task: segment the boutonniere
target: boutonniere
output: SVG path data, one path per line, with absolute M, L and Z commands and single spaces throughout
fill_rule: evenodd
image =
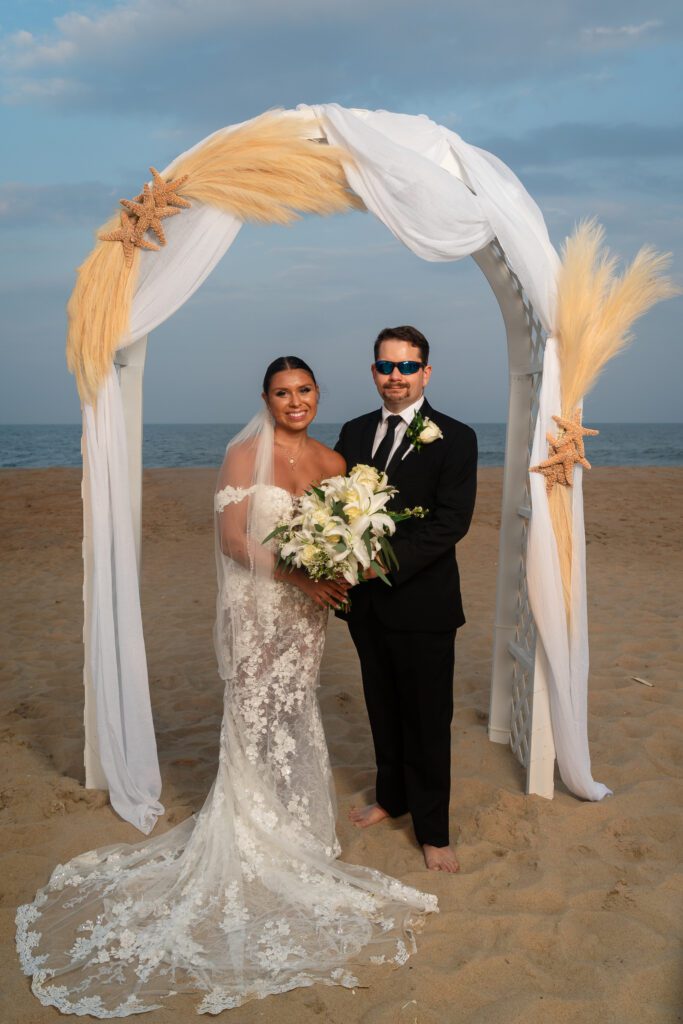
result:
M 443 438 L 443 434 L 440 428 L 430 419 L 426 417 L 418 410 L 414 415 L 406 433 L 406 435 L 413 449 L 418 452 L 422 446 Z

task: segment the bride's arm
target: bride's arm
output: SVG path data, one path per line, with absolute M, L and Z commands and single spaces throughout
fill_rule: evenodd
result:
M 240 495 L 236 495 L 232 501 L 224 506 L 219 513 L 219 529 L 220 545 L 222 553 L 245 567 L 250 568 L 249 546 L 247 539 L 247 520 L 248 498 L 247 493 Z
M 215 497 L 215 510 L 218 516 L 218 534 L 221 553 L 249 570 L 252 566 L 253 550 L 254 544 L 248 533 L 250 498 L 254 491 L 253 481 L 255 452 L 253 446 L 245 444 L 229 450 L 220 472 Z

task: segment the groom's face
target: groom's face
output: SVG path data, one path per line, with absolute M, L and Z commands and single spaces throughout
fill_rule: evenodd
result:
M 373 362 L 372 371 L 374 382 L 386 408 L 396 414 L 416 402 L 422 395 L 431 375 L 431 365 L 423 366 L 413 374 L 401 374 L 396 366 L 389 375 L 381 374 Z M 377 359 L 386 360 L 396 363 L 406 360 L 420 362 L 422 361 L 420 350 L 409 342 L 397 339 L 388 339 L 381 342 Z

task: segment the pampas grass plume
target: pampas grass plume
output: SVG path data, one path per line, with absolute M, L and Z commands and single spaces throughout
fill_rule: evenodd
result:
M 349 189 L 342 163 L 351 159 L 338 148 L 309 140 L 301 120 L 273 110 L 235 129 L 219 132 L 185 156 L 177 159 L 164 176 L 166 180 L 188 175 L 188 180 L 179 191 L 181 195 L 229 211 L 244 221 L 289 224 L 302 213 L 330 214 L 364 207 L 361 200 Z M 140 251 L 135 250 L 131 267 L 126 266 L 121 244 L 100 240 L 78 270 L 78 278 L 68 305 L 67 364 L 75 376 L 82 401 L 94 404 L 98 390 L 109 372 L 116 349 L 127 341 L 132 303 L 139 271 Z M 119 227 L 120 213 L 100 228 L 98 234 L 108 233 Z
M 573 236 L 566 240 L 558 282 L 558 299 L 556 329 L 560 367 L 562 417 L 570 418 L 595 383 L 607 363 L 626 348 L 633 338 L 632 327 L 635 321 L 659 301 L 676 295 L 681 292 L 665 274 L 670 262 L 670 254 L 660 254 L 648 246 L 642 248 L 620 278 L 616 273 L 617 260 L 604 246 L 604 229 L 593 220 L 580 222 Z M 558 550 L 566 612 L 569 618 L 571 607 L 571 575 L 573 540 L 570 488 L 556 485 L 549 497 L 549 508 Z
M 581 223 L 565 244 L 558 282 L 557 336 L 561 372 L 562 416 L 570 416 L 593 386 L 607 363 L 626 348 L 633 339 L 632 324 L 658 302 L 678 294 L 680 290 L 664 274 L 670 264 L 670 254 L 658 254 L 649 245 L 642 248 L 620 278 L 616 275 L 617 259 L 603 246 L 604 229 L 593 220 Z

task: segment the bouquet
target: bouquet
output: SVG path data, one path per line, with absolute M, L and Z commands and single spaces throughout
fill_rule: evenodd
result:
M 398 512 L 386 509 L 388 501 L 397 493 L 397 489 L 389 485 L 387 475 L 371 466 L 359 464 L 348 475 L 331 477 L 312 487 L 296 501 L 289 519 L 279 523 L 263 542 L 275 540 L 278 550 L 278 565 L 301 568 L 314 580 L 343 578 L 352 585 L 362 582 L 364 571 L 371 568 L 384 583 L 391 585 L 385 573 L 399 565 L 388 538 L 395 533 L 397 523 L 411 517 L 423 518 L 428 512 L 420 506 Z

